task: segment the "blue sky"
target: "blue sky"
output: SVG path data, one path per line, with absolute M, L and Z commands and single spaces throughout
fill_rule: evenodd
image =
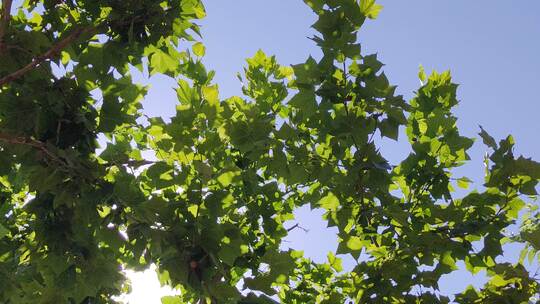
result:
M 462 133 L 468 136 L 476 136 L 480 124 L 497 139 L 511 133 L 517 141 L 516 153 L 540 159 L 539 125 L 540 103 L 537 93 L 540 81 L 540 0 L 504 1 L 471 0 L 435 1 L 431 0 L 389 1 L 378 1 L 385 6 L 377 20 L 367 22 L 359 34 L 363 54 L 378 53 L 380 60 L 386 64 L 384 70 L 393 84 L 398 85 L 398 92 L 408 99 L 419 86 L 418 67 L 422 63 L 426 71 L 451 69 L 455 82 L 460 83 L 459 94 L 460 104 L 455 111 Z M 236 76 L 245 64 L 245 58 L 250 57 L 259 49 L 276 56 L 281 64 L 293 64 L 303 62 L 310 55 L 318 57 L 321 53 L 307 37 L 315 33 L 309 28 L 316 18 L 301 0 L 238 0 L 232 1 L 210 0 L 205 2 L 208 16 L 202 23 L 203 40 L 207 48 L 205 62 L 208 68 L 216 70 L 215 82 L 219 84 L 222 98 L 240 94 L 241 85 Z M 324 260 L 327 252 L 335 249 L 335 235 L 317 219 L 320 214 L 303 208 L 297 215 L 302 226 L 309 229 L 308 233 L 297 230 L 290 236 L 288 246 L 305 250 L 305 254 L 319 261 Z M 155 77 L 150 81 L 152 88 L 144 103 L 148 115 L 171 115 L 175 107 L 175 93 L 171 88 L 173 82 L 163 77 Z M 474 177 L 480 187 L 483 167 L 481 161 L 485 148 L 477 143 L 471 153 L 473 162 L 458 171 L 462 174 Z M 459 292 L 475 279 L 464 271 L 442 279 L 441 287 L 445 293 Z M 401 145 L 385 141 L 384 147 L 391 162 L 396 162 L 409 152 Z M 515 248 L 509 248 L 507 253 L 511 256 L 516 254 Z

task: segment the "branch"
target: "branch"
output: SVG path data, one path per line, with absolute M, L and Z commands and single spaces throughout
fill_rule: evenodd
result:
M 61 52 L 66 47 L 77 39 L 82 35 L 88 33 L 93 33 L 103 26 L 110 26 L 110 23 L 105 21 L 102 23 L 94 26 L 82 27 L 76 29 L 70 34 L 59 42 L 46 52 L 40 56 L 36 57 L 28 64 L 22 68 L 0 79 L 0 87 L 7 83 L 19 78 L 45 61 L 50 59 Z M 2 0 L 3 4 L 3 13 L 0 11 L 0 34 L 0 52 L 3 47 L 3 37 L 10 19 L 10 15 L 12 0 Z M 141 16 L 135 16 L 131 18 L 127 18 L 114 23 L 119 25 L 128 24 L 136 20 L 142 19 L 147 16 L 148 12 Z M 166 14 L 174 10 L 172 9 L 165 9 L 162 14 Z
M 52 160 L 61 164 L 66 165 L 64 161 L 59 157 L 52 152 L 47 149 L 46 144 L 40 141 L 33 139 L 21 136 L 16 136 L 11 134 L 5 133 L 0 133 L 0 142 L 9 143 L 7 144 L 24 145 L 29 146 L 39 150 L 47 156 Z
M 3 44 L 5 34 L 9 25 L 11 14 L 12 0 L 3 0 L 2 3 L 2 10 L 0 14 L 0 51 L 2 51 L 3 47 L 4 42 Z
M 132 167 L 139 167 L 147 165 L 152 165 L 158 163 L 166 163 L 163 161 L 141 160 L 126 160 L 128 161 L 118 162 L 110 161 L 105 165 L 114 166 L 122 166 L 124 165 Z
M 74 30 L 73 32 L 56 44 L 53 47 L 43 54 L 35 58 L 28 64 L 22 68 L 0 79 L 0 86 L 10 82 L 22 76 L 33 69 L 38 66 L 45 61 L 51 59 L 55 56 L 59 54 L 62 50 L 77 39 L 82 35 L 88 33 L 94 32 L 97 29 L 94 27 L 83 27 Z
M 287 229 L 286 228 L 287 232 L 291 232 L 293 230 L 297 228 L 302 230 L 307 233 L 308 231 L 309 233 L 309 230 L 304 228 L 299 225 L 299 223 L 297 223 L 291 227 Z

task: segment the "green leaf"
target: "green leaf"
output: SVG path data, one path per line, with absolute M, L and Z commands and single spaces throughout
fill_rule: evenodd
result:
M 399 132 L 399 123 L 398 123 L 391 119 L 386 119 L 382 120 L 379 127 L 381 132 L 381 135 L 392 139 L 397 141 L 398 140 Z
M 483 128 L 482 126 L 479 126 L 481 130 L 482 131 L 478 134 L 480 135 L 482 139 L 484 144 L 494 149 L 497 149 L 498 147 L 496 142 L 494 138 L 487 133 Z
M 520 232 L 520 235 L 522 239 L 530 243 L 533 248 L 538 251 L 540 251 L 540 226 L 538 226 L 533 229 L 525 230 Z
M 331 192 L 329 192 L 329 193 L 318 201 L 318 205 L 326 210 L 331 211 L 335 211 L 339 208 L 340 204 L 339 199 Z
M 311 116 L 316 112 L 317 108 L 316 98 L 315 93 L 311 90 L 301 90 L 289 100 L 289 104 L 293 106 L 298 109 L 302 110 L 297 114 L 303 117 L 307 118 Z
M 365 243 L 361 238 L 354 236 L 353 236 L 348 239 L 346 244 L 349 249 L 354 251 L 358 251 L 365 247 Z
M 157 73 L 165 73 L 172 72 L 176 71 L 179 65 L 179 61 L 173 57 L 169 54 L 159 49 L 156 49 L 150 58 L 150 74 L 153 75 Z
M 112 96 L 106 95 L 103 99 L 103 104 L 100 113 L 98 130 L 102 132 L 112 132 L 118 126 L 130 121 L 132 118 L 125 113 L 124 106 L 118 99 Z
M 203 57 L 205 54 L 206 49 L 204 45 L 202 43 L 198 42 L 192 46 L 193 52 L 196 56 L 201 57 Z
M 269 295 L 273 295 L 277 293 L 276 292 L 271 286 L 273 282 L 273 280 L 270 276 L 266 275 L 262 276 L 261 276 L 254 278 L 249 278 L 245 279 L 245 288 L 248 288 L 252 290 L 261 291 Z
M 209 290 L 212 295 L 216 298 L 222 300 L 222 302 L 229 302 L 229 303 L 234 300 L 236 300 L 240 298 L 240 293 L 237 288 L 234 287 L 224 283 L 218 283 L 216 284 L 210 284 L 209 286 Z
M 179 296 L 165 296 L 161 298 L 161 303 L 164 304 L 181 304 L 183 303 Z
M 6 235 L 10 233 L 10 231 L 5 227 L 1 224 L 0 225 L 0 239 L 4 238 Z
M 448 251 L 444 252 L 440 261 L 442 264 L 447 266 L 452 270 L 457 270 L 458 268 L 456 264 L 455 260 L 452 256 L 452 252 Z
M 316 61 L 310 56 L 307 61 L 303 64 L 293 65 L 294 74 L 295 74 L 297 83 L 303 85 L 313 85 L 319 81 L 320 72 Z
M 425 84 L 427 80 L 427 76 L 423 66 L 421 64 L 419 67 L 419 71 L 418 76 L 423 86 L 424 82 Z
M 494 275 L 489 282 L 492 285 L 497 287 L 501 287 L 507 285 L 509 281 L 505 280 L 502 276 L 498 275 Z
M 379 4 L 375 4 L 376 0 L 360 0 L 360 9 L 362 14 L 371 19 L 376 19 L 378 16 L 383 7 Z
M 193 90 L 188 82 L 182 79 L 179 79 L 178 82 L 177 95 L 180 102 L 184 104 L 189 104 L 195 101 L 195 98 L 196 94 Z
M 235 238 L 231 240 L 229 238 L 225 238 L 229 241 L 227 242 L 222 242 L 220 251 L 219 251 L 218 255 L 221 260 L 227 264 L 231 266 L 233 266 L 235 261 L 241 254 L 246 252 L 242 252 L 242 240 L 238 238 Z
M 337 272 L 341 272 L 343 269 L 342 264 L 342 260 L 334 255 L 331 251 L 327 255 L 328 262 L 333 269 Z
M 461 188 L 466 189 L 468 188 L 470 183 L 472 182 L 469 178 L 465 177 L 462 177 L 457 180 L 458 187 L 459 186 Z
M 265 295 L 260 295 L 258 296 L 251 292 L 250 293 L 238 302 L 238 304 L 278 304 L 278 303 L 267 296 Z
M 219 93 L 217 85 L 213 86 L 210 86 L 206 87 L 206 86 L 202 88 L 202 92 L 205 99 L 206 100 L 208 101 L 211 106 L 218 106 L 219 102 Z
M 235 177 L 240 175 L 241 174 L 237 171 L 228 171 L 219 175 L 217 179 L 220 184 L 224 187 L 226 187 L 233 183 L 233 181 Z

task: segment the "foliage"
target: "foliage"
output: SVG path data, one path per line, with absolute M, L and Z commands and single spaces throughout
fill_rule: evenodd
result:
M 489 281 L 482 289 L 469 288 L 454 298 L 461 303 L 526 303 L 538 290 L 538 282 L 525 267 L 525 258 L 534 259 L 540 249 L 540 217 L 531 203 L 540 177 L 540 164 L 530 159 L 514 156 L 512 136 L 498 142 L 482 129 L 480 136 L 491 152 L 485 159 L 485 185 L 458 197 L 455 187 L 468 188 L 471 179 L 455 176 L 453 169 L 466 163 L 473 139 L 460 135 L 451 109 L 457 105 L 456 86 L 448 73 L 419 74 L 422 84 L 413 100 L 405 101 L 390 84 L 376 55 L 361 55 L 356 33 L 367 19 L 376 17 L 381 8 L 374 0 L 304 0 L 319 18 L 312 27 L 319 33 L 312 39 L 324 52 L 320 61 L 310 57 L 303 63 L 285 67 L 261 51 L 249 58 L 243 76 L 243 96 L 220 99 L 217 85 L 212 83 L 213 74 L 200 62 L 205 52 L 196 22 L 206 14 L 200 0 L 100 0 L 26 0 L 12 8 L 12 0 L 3 0 L 0 40 L 0 303 L 114 303 L 113 297 L 129 290 L 122 268 L 141 270 L 155 263 L 161 283 L 180 288 L 181 296 L 163 298 L 163 303 L 275 303 L 272 297 L 284 303 L 449 303 L 449 298 L 437 293 L 440 276 L 455 271 L 460 260 L 470 272 L 488 271 Z M 289 232 L 283 223 L 294 219 L 294 210 L 307 204 L 325 210 L 324 219 L 338 229 L 339 248 L 328 256 L 328 263 L 317 264 L 304 257 L 302 252 L 282 249 L 282 240 Z M 178 106 L 170 121 L 143 115 L 140 105 L 148 89 L 133 82 L 128 71 L 134 68 L 167 75 L 177 81 Z M 381 152 L 379 136 L 397 140 L 404 126 L 411 152 L 400 164 L 390 165 Z M 526 243 L 520 262 L 512 264 L 501 261 L 503 243 Z M 358 260 L 355 269 L 344 270 L 339 256 L 348 254 Z M 518 234 L 509 234 L 518 224 L 523 226 Z M 100 150 L 97 137 L 104 138 Z

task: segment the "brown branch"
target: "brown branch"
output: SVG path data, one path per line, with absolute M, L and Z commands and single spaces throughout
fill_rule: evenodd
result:
M 53 46 L 53 47 L 43 54 L 33 59 L 30 63 L 18 70 L 0 79 L 0 86 L 10 82 L 15 79 L 19 78 L 39 65 L 45 61 L 51 59 L 55 56 L 59 54 L 62 50 L 77 39 L 82 35 L 88 33 L 94 32 L 97 29 L 94 27 L 82 27 L 75 30 L 66 37 Z
M 3 0 L 2 3 L 2 10 L 0 14 L 0 53 L 3 49 L 4 41 L 4 37 L 8 27 L 11 18 L 11 14 L 12 0 Z
M 297 223 L 291 227 L 287 229 L 286 228 L 287 232 L 291 232 L 292 230 L 297 229 L 297 228 L 302 230 L 307 233 L 308 231 L 309 233 L 309 230 L 304 228 L 299 225 L 299 223 Z
M 30 138 L 22 136 L 16 136 L 11 134 L 5 133 L 0 132 L 0 142 L 11 144 L 20 145 L 24 145 L 32 147 L 40 151 L 45 155 L 52 160 L 61 164 L 66 165 L 64 161 L 59 157 L 52 152 L 47 149 L 46 144 L 40 141 Z

